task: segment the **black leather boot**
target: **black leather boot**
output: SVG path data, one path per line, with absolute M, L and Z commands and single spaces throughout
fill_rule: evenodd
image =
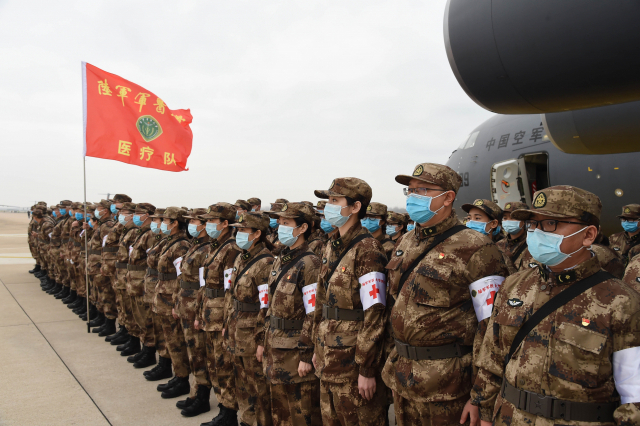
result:
M 127 338 L 126 342 L 117 346 L 116 345 L 116 350 L 120 352 L 121 351 L 123 351 L 131 344 L 132 340 L 132 336 L 128 335 L 127 334 Z
M 220 411 L 218 415 L 212 419 L 212 421 L 205 423 L 203 423 L 199 426 L 237 426 L 237 411 L 227 408 L 223 404 L 218 404 Z
M 54 281 L 48 279 L 44 279 L 43 282 L 43 284 L 41 286 L 42 290 L 48 293 L 48 292 L 54 288 L 56 284 L 55 283 Z
M 176 376 L 172 378 L 166 383 L 158 385 L 156 389 L 160 392 L 162 392 L 169 389 L 175 385 L 179 380 L 180 378 Z
M 35 277 L 40 279 L 44 277 L 44 275 L 45 277 L 47 272 L 41 269 L 41 270 L 35 273 L 34 274 Z
M 125 344 L 129 341 L 131 336 L 126 332 L 123 332 L 119 337 L 115 338 L 110 341 L 110 344 L 116 346 Z
M 52 282 L 55 284 L 50 289 L 46 291 L 46 293 L 51 295 L 56 294 L 62 290 L 62 285 L 61 285 L 56 282 L 52 280 Z
M 134 368 L 144 368 L 148 367 L 157 363 L 156 358 L 156 351 L 155 347 L 146 347 L 145 345 L 145 350 L 142 356 L 136 360 L 133 364 Z
M 69 296 L 66 297 L 61 300 L 63 304 L 64 304 L 68 305 L 77 300 L 77 293 L 75 290 L 71 290 Z
M 197 392 L 195 398 L 192 403 L 184 408 L 181 412 L 182 415 L 186 417 L 191 417 L 210 411 L 210 392 L 211 388 L 203 385 L 198 385 Z
M 190 390 L 189 377 L 183 377 L 179 378 L 172 387 L 162 392 L 161 397 L 164 399 L 170 399 L 189 394 Z
M 115 318 L 113 319 L 109 319 L 107 318 L 103 327 L 102 326 L 102 331 L 98 332 L 98 336 L 103 337 L 113 334 L 116 332 L 115 322 Z
M 62 299 L 67 297 L 70 293 L 70 288 L 65 286 L 63 286 L 61 291 L 53 296 L 57 299 Z
M 127 330 L 125 326 L 121 325 L 120 324 L 118 332 L 113 335 L 105 337 L 105 341 L 110 342 L 115 339 L 120 338 L 123 334 L 127 334 Z
M 128 357 L 127 360 L 128 362 L 133 363 L 137 362 L 137 361 L 145 355 L 148 350 L 149 349 L 145 346 L 141 345 L 141 350 L 136 354 Z
M 94 304 L 90 304 L 90 306 L 88 314 L 86 312 L 81 316 L 83 320 L 83 321 L 87 321 L 87 319 L 91 319 L 92 320 L 96 318 L 98 314 L 98 311 L 95 305 Z
M 195 397 L 192 399 L 191 397 L 187 397 L 185 400 L 181 400 L 176 403 L 176 407 L 181 410 L 188 407 L 195 402 Z
M 77 307 L 73 309 L 73 312 L 78 315 L 81 315 L 86 314 L 86 310 L 87 308 L 86 304 L 86 300 L 85 298 L 81 298 L 81 300 L 77 305 Z
M 78 307 L 79 307 L 83 300 L 83 298 L 77 295 L 77 292 L 75 292 L 75 299 L 71 302 L 67 304 L 67 307 L 72 310 Z
M 105 318 L 104 314 L 100 312 L 96 312 L 96 315 L 91 315 L 91 320 L 89 324 L 90 327 L 101 327 L 105 322 Z
M 146 370 L 143 374 L 147 381 L 156 381 L 171 378 L 173 374 L 172 371 L 172 366 L 170 358 L 159 357 L 159 361 L 157 366 L 148 372 Z M 165 389 L 157 389 L 161 391 Z M 165 386 L 162 384 L 158 386 Z
M 129 356 L 134 355 L 140 352 L 141 351 L 140 342 L 139 338 L 135 337 L 136 336 L 131 336 L 130 341 L 126 348 L 123 349 L 120 354 L 122 356 Z
M 35 274 L 42 270 L 41 269 L 40 265 L 36 264 L 34 268 L 31 270 L 29 270 L 29 273 L 34 274 Z

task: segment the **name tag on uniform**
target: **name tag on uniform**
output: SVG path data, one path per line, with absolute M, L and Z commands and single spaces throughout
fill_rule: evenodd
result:
M 307 314 L 315 311 L 316 301 L 317 282 L 303 287 L 302 288 L 303 301 L 306 313 Z
M 180 276 L 181 274 L 180 267 L 183 259 L 181 256 L 173 261 L 174 267 L 175 267 L 177 276 Z
M 360 277 L 358 280 L 360 284 L 360 296 L 364 311 L 376 304 L 380 303 L 386 306 L 386 277 L 384 273 L 378 272 L 371 272 Z
M 200 287 L 201 287 L 205 286 L 204 273 L 204 267 L 200 267 L 199 270 L 199 279 Z
M 259 292 L 260 308 L 260 309 L 267 308 L 268 308 L 269 302 L 269 288 L 268 284 L 262 284 L 264 285 L 259 285 L 257 288 Z
M 107 235 L 103 237 L 102 243 L 102 247 L 105 247 L 106 242 L 108 235 Z
M 129 246 L 128 256 L 130 257 L 133 250 L 133 247 L 131 246 Z
M 496 293 L 497 293 L 505 278 L 500 276 L 489 276 L 471 283 L 469 287 L 472 298 L 474 308 L 478 321 L 481 321 L 490 317 L 492 311 Z
M 231 283 L 231 279 L 233 271 L 233 267 L 223 271 L 224 277 L 224 290 L 226 291 L 230 289 Z

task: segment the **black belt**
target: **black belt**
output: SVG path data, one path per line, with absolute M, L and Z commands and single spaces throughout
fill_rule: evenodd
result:
M 102 250 L 103 252 L 110 253 L 118 252 L 119 248 L 120 247 L 104 247 Z
M 196 290 L 200 288 L 200 284 L 199 281 L 187 281 L 181 280 L 180 283 L 180 287 L 183 289 L 192 290 Z
M 167 274 L 162 273 L 158 273 L 159 280 L 166 281 L 168 281 L 177 279 L 177 273 Z
M 394 344 L 399 355 L 405 358 L 413 360 L 433 360 L 440 359 L 459 358 L 467 354 L 472 352 L 473 347 L 468 345 L 461 345 L 458 343 L 453 343 L 444 345 L 429 347 L 418 347 L 409 345 L 396 339 Z
M 77 242 L 74 241 L 74 246 L 79 247 L 82 245 L 81 243 Z
M 130 271 L 146 271 L 147 269 L 147 265 L 137 265 L 127 264 L 127 269 Z
M 119 269 L 127 269 L 128 265 L 127 263 L 115 262 L 115 267 Z
M 613 413 L 620 403 L 614 402 L 601 403 L 597 402 L 577 402 L 559 399 L 523 390 L 518 389 L 507 382 L 504 378 L 501 393 L 502 397 L 511 403 L 517 408 L 534 415 L 538 415 L 550 419 L 560 419 L 566 421 L 601 422 L 614 422 Z
M 364 311 L 360 309 L 353 310 L 347 309 L 343 309 L 335 307 L 330 307 L 326 305 L 323 305 L 323 318 L 328 319 L 340 320 L 351 321 L 364 321 Z
M 260 310 L 260 303 L 249 303 L 241 302 L 234 298 L 233 301 L 233 305 L 235 310 L 242 312 L 259 312 Z
M 102 253 L 102 251 L 100 250 L 90 250 L 92 249 L 88 250 L 88 254 L 91 255 L 101 255 Z
M 147 272 L 149 275 L 150 276 L 158 276 L 158 274 L 159 274 L 157 269 L 149 268 L 147 268 Z
M 205 295 L 209 298 L 220 298 L 225 296 L 225 292 L 224 289 L 219 289 L 205 288 Z
M 302 330 L 304 322 L 304 320 L 293 320 L 285 319 L 273 316 L 270 316 L 270 327 L 275 328 L 282 330 Z

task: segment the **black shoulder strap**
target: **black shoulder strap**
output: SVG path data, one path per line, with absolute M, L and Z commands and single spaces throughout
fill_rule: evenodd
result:
M 187 239 L 185 238 L 181 238 L 177 239 L 171 243 L 166 247 L 163 250 L 160 256 L 161 256 L 168 251 L 168 249 L 177 243 L 181 241 L 187 241 Z
M 209 271 L 208 267 L 215 259 L 219 253 L 224 247 L 232 242 L 235 242 L 235 239 L 232 238 L 228 238 L 218 249 L 208 262 L 203 266 L 205 268 L 205 272 L 204 279 L 206 280 Z
M 425 250 L 421 255 L 416 258 L 408 268 L 402 275 L 399 281 L 398 295 L 400 292 L 404 284 L 409 277 L 412 272 L 430 251 L 439 244 L 457 233 L 467 229 L 467 227 L 463 225 L 457 225 L 440 234 L 436 236 L 434 240 Z
M 381 245 L 385 244 L 387 242 L 392 242 L 393 244 L 393 240 L 390 238 L 386 238 L 387 239 L 383 239 L 381 242 L 380 240 Z
M 140 234 L 132 244 L 133 245 L 134 245 L 141 239 L 143 235 L 152 230 L 150 228 L 146 230 Z
M 275 281 L 271 284 L 270 289 L 270 294 L 273 294 L 279 282 L 289 269 L 293 266 L 301 259 L 307 256 L 311 255 L 315 255 L 315 253 L 308 251 L 310 252 L 305 252 L 301 254 L 292 260 L 283 268 L 281 270 L 280 274 Z
M 589 289 L 609 279 L 613 279 L 614 276 L 603 270 L 601 270 L 596 273 L 572 285 L 568 288 L 548 301 L 526 321 L 517 333 L 512 343 L 508 354 L 505 359 L 505 368 L 517 348 L 527 335 L 543 320 L 548 316 L 574 299 Z
M 527 247 L 527 244 L 525 243 L 520 247 L 518 248 L 511 258 L 511 261 L 515 264 L 518 258 Z
M 136 229 L 135 227 L 131 227 L 127 229 L 126 229 L 125 233 L 124 231 L 119 240 L 120 244 L 121 243 L 125 240 L 124 239 L 128 233 L 132 230 Z
M 365 239 L 374 237 L 370 234 L 362 234 L 355 237 L 345 249 L 339 257 L 334 265 L 330 270 L 329 274 L 327 274 L 326 278 L 323 283 L 326 289 L 331 278 L 337 267 L 340 263 L 342 259 L 351 249 L 357 243 Z M 331 243 L 329 240 L 329 244 Z
M 253 264 L 262 259 L 268 257 L 273 257 L 273 255 L 269 253 L 265 253 L 263 254 L 258 256 L 251 260 L 245 267 L 242 271 L 235 276 L 234 284 L 234 286 L 237 281 L 238 277 L 242 276 Z

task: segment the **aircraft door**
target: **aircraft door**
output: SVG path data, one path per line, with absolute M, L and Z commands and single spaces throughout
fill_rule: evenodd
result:
M 509 202 L 521 201 L 526 202 L 531 199 L 525 164 L 525 160 L 521 158 L 519 159 L 512 159 L 496 163 L 492 166 L 491 173 L 491 188 L 493 201 L 497 203 L 502 209 Z

